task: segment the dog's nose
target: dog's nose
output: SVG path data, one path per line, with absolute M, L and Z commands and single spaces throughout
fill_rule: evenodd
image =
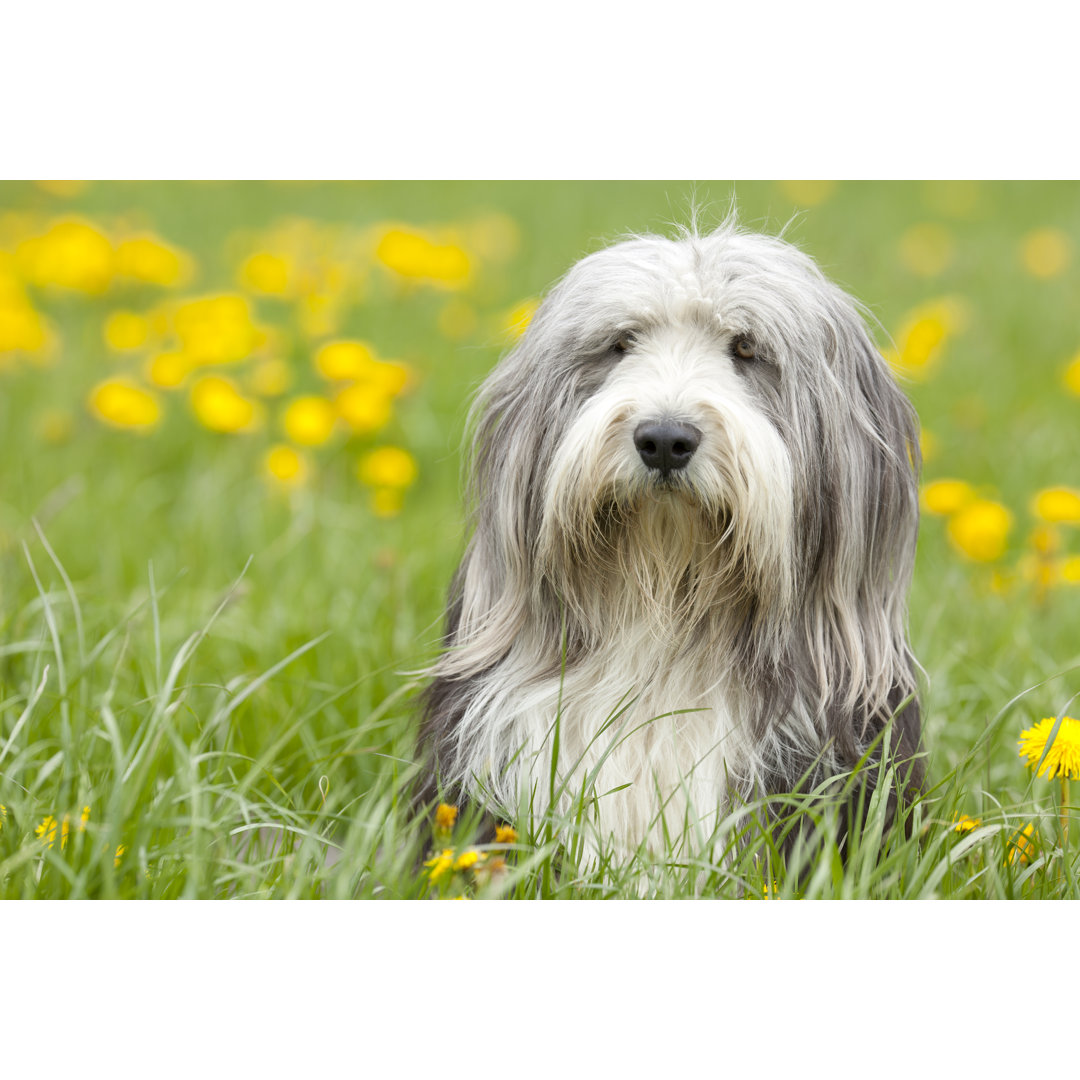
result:
M 638 425 L 634 433 L 634 443 L 643 462 L 649 469 L 658 469 L 663 477 L 687 465 L 700 444 L 701 430 L 687 423 L 675 421 L 646 421 Z

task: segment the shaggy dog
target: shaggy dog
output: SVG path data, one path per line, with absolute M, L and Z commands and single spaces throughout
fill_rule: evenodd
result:
M 735 800 L 793 791 L 800 783 L 850 770 L 885 744 L 912 791 L 922 780 L 914 660 L 906 639 L 906 602 L 917 533 L 918 430 L 915 414 L 869 335 L 855 302 L 822 274 L 811 259 L 782 239 L 746 232 L 730 221 L 708 235 L 633 237 L 581 260 L 546 297 L 517 347 L 500 362 L 480 391 L 471 416 L 471 539 L 451 587 L 445 643 L 425 698 L 423 735 L 443 797 L 476 799 L 501 814 L 586 809 L 596 844 L 658 847 L 692 831 L 705 837 Z

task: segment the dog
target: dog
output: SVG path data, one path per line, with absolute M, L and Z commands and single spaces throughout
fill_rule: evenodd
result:
M 663 849 L 675 837 L 706 834 L 737 801 L 783 794 L 815 780 L 844 773 L 888 746 L 887 764 L 903 764 L 902 799 L 923 784 L 915 658 L 908 644 L 906 605 L 918 528 L 919 438 L 914 410 L 873 342 L 858 304 L 785 239 L 747 231 L 730 218 L 712 232 L 633 236 L 578 261 L 544 299 L 523 336 L 481 387 L 469 416 L 471 538 L 451 585 L 443 650 L 423 699 L 422 741 L 432 769 L 428 795 L 473 800 L 502 815 L 553 810 L 574 821 L 586 809 L 594 848 Z

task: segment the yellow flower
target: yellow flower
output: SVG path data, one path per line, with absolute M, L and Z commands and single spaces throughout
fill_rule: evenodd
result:
M 178 352 L 162 352 L 151 358 L 147 363 L 144 370 L 148 379 L 157 386 L 166 389 L 173 389 L 182 385 L 190 373 L 191 369 L 191 362 L 186 354 Z
M 1064 716 L 1057 734 L 1037 774 L 1051 779 L 1062 775 L 1070 779 L 1080 779 L 1080 721 Z M 1020 757 L 1026 757 L 1028 767 L 1035 769 L 1046 748 L 1047 742 L 1057 718 L 1046 718 L 1033 727 L 1022 732 L 1018 745 Z
M 521 302 L 508 312 L 505 318 L 503 330 L 506 335 L 512 338 L 519 338 L 525 333 L 539 306 L 539 300 L 532 297 Z
M 1067 267 L 1071 258 L 1071 243 L 1067 235 L 1060 229 L 1048 227 L 1033 230 L 1025 235 L 1021 244 L 1021 260 L 1026 270 L 1035 277 L 1046 279 L 1060 275 Z
M 954 820 L 953 829 L 960 833 L 966 833 L 971 831 L 976 828 L 981 824 L 981 820 L 965 814 L 959 814 Z
M 323 445 L 333 433 L 337 418 L 333 405 L 323 398 L 315 396 L 304 396 L 293 400 L 284 411 L 283 426 L 287 435 L 293 442 L 307 446 Z
M 1080 397 L 1080 353 L 1078 353 L 1069 364 L 1064 372 L 1063 381 L 1066 388 L 1069 392 Z
M 129 351 L 137 349 L 146 343 L 150 332 L 149 322 L 146 317 L 130 311 L 117 311 L 108 316 L 104 326 L 104 337 L 108 347 L 116 351 Z
M 913 226 L 906 230 L 900 241 L 900 256 L 904 265 L 918 275 L 927 277 L 939 275 L 952 261 L 954 250 L 954 244 L 950 231 L 940 224 L 927 223 Z
M 496 827 L 495 842 L 502 844 L 513 844 L 517 842 L 517 834 L 515 829 L 509 825 L 499 825 Z
M 456 822 L 458 814 L 458 807 L 440 802 L 435 813 L 435 822 L 437 827 L 444 829 L 451 829 Z
M 83 192 L 88 185 L 88 181 L 82 180 L 35 180 L 35 186 L 49 194 L 61 198 L 72 198 Z
M 288 487 L 300 486 L 306 481 L 308 474 L 308 464 L 293 447 L 281 444 L 271 447 L 264 459 L 264 464 L 267 474 L 278 482 Z
M 243 297 L 232 293 L 193 300 L 183 304 L 176 311 L 174 323 L 184 351 L 195 363 L 204 364 L 234 363 L 244 359 L 267 338 L 265 333 L 253 323 L 249 302 Z
M 374 350 L 366 343 L 361 341 L 335 341 L 325 345 L 315 354 L 314 363 L 317 371 L 327 379 L 341 381 L 363 378 L 375 360 Z
M 257 425 L 258 415 L 255 403 L 244 397 L 230 380 L 220 376 L 204 376 L 193 385 L 191 392 L 191 403 L 193 411 L 201 424 L 211 430 L 227 433 L 238 433 L 250 431 Z
M 384 232 L 377 245 L 375 254 L 377 259 L 390 269 L 403 277 L 428 280 L 447 286 L 460 286 L 468 280 L 471 270 L 471 262 L 467 253 L 460 246 L 453 244 L 438 244 L 420 233 L 399 228 L 390 228 Z
M 1033 500 L 1032 509 L 1036 516 L 1047 522 L 1056 523 L 1080 524 L 1080 491 L 1071 488 L 1059 487 L 1040 491 Z
M 89 408 L 98 418 L 115 427 L 128 429 L 145 430 L 154 426 L 161 420 L 161 408 L 155 395 L 126 378 L 118 377 L 101 382 L 92 390 L 89 399 Z
M 259 252 L 247 258 L 242 265 L 239 272 L 239 279 L 241 284 L 252 291 L 271 296 L 287 296 L 295 276 L 295 267 L 287 256 L 266 252 Z
M 111 242 L 101 231 L 82 220 L 66 220 L 54 224 L 42 235 L 30 238 L 19 244 L 16 253 L 17 260 L 25 276 L 37 286 L 57 286 L 96 295 L 104 293 L 111 283 L 114 271 L 114 254 Z
M 932 514 L 939 515 L 951 515 L 975 500 L 975 493 L 973 488 L 965 482 L 957 479 L 941 479 L 924 484 L 921 492 L 923 509 Z
M 180 285 L 191 275 L 191 258 L 185 253 L 168 245 L 158 237 L 148 234 L 130 238 L 118 244 L 115 250 L 116 271 L 118 275 L 140 282 L 165 287 Z
M 474 867 L 477 863 L 485 861 L 486 854 L 473 850 L 468 850 L 461 854 L 453 864 L 454 871 L 468 869 Z
M 1029 823 L 1011 837 L 1009 842 L 1008 859 L 1009 864 L 1029 862 L 1034 856 L 1036 852 L 1034 824 Z
M 399 514 L 403 506 L 404 499 L 400 489 L 392 488 L 376 488 L 371 493 L 371 506 L 374 513 L 381 518 L 391 518 Z
M 120 865 L 121 859 L 126 850 L 126 845 L 120 843 L 116 849 L 114 859 L 114 867 L 118 867 Z
M 948 521 L 947 532 L 950 540 L 958 551 L 974 561 L 991 562 L 1000 558 L 1006 550 L 1008 534 L 1012 525 L 1012 515 L 1002 504 L 982 499 L 977 499 L 958 510 Z
M 1062 562 L 1060 570 L 1062 581 L 1069 584 L 1080 584 L 1080 555 L 1074 555 L 1067 558 Z
M 86 823 L 89 819 L 91 811 L 90 805 L 87 805 L 83 807 L 80 817 L 79 831 L 84 831 Z
M 0 264 L 0 354 L 7 352 L 41 353 L 44 349 L 49 337 L 45 321 L 32 305 L 21 283 Z
M 59 826 L 54 816 L 48 814 L 35 829 L 35 833 L 40 839 L 44 845 L 50 848 L 54 846 L 58 830 L 60 834 L 61 848 L 65 847 L 69 832 L 69 816 L 65 815 Z
M 835 181 L 827 180 L 786 180 L 779 182 L 779 186 L 785 195 L 794 202 L 802 206 L 808 207 L 820 205 L 832 194 L 836 186 Z
M 369 452 L 358 463 L 357 473 L 361 482 L 372 487 L 403 489 L 413 484 L 417 476 L 417 469 L 415 461 L 411 455 L 403 449 L 391 446 L 385 446 Z
M 2 830 L 5 821 L 7 817 L 7 807 L 0 803 L 0 830 Z
M 923 304 L 908 313 L 896 337 L 897 349 L 889 351 L 886 357 L 892 366 L 908 377 L 916 379 L 926 378 L 937 364 L 947 340 L 951 335 L 963 332 L 970 320 L 969 304 L 957 297 L 946 297 Z
M 448 847 L 439 854 L 424 862 L 424 866 L 429 868 L 429 877 L 432 882 L 436 881 L 445 872 L 452 867 L 454 859 L 454 849 Z

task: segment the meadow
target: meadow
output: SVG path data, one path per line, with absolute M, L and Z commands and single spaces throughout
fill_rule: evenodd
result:
M 1080 627 L 1080 183 L 676 182 L 127 183 L 0 183 L 0 898 L 492 897 L 1077 898 L 1080 825 L 1067 779 L 1080 771 Z M 630 231 L 665 231 L 699 205 L 704 221 L 723 218 L 734 194 L 745 225 L 786 233 L 870 309 L 878 342 L 914 401 L 923 425 L 923 518 L 910 612 L 912 642 L 922 667 L 929 788 L 910 812 L 911 830 L 880 835 L 884 806 L 875 804 L 843 860 L 834 849 L 785 867 L 752 807 L 739 809 L 698 851 L 583 864 L 564 824 L 523 813 L 483 845 L 469 810 L 411 814 L 419 669 L 437 653 L 445 590 L 464 543 L 458 469 L 465 408 L 473 389 L 524 327 L 544 290 L 581 255 Z M 820 812 L 792 799 L 793 816 Z

